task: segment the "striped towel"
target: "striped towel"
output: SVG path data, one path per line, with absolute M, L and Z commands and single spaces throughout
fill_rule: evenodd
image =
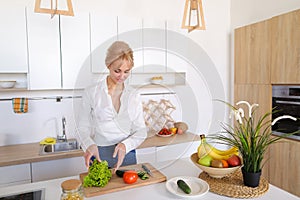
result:
M 12 99 L 13 109 L 15 113 L 27 113 L 28 109 L 28 99 L 26 98 L 14 98 Z

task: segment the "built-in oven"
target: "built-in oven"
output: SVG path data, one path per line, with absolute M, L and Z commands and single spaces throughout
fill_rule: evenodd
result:
M 0 200 L 45 200 L 45 188 L 41 188 L 43 189 L 32 190 L 21 192 L 10 194 L 0 194 Z
M 272 127 L 273 134 L 277 135 L 281 135 L 285 133 L 290 133 L 298 131 L 299 132 L 295 134 L 288 137 L 290 138 L 300 140 L 300 86 L 293 85 L 285 86 L 273 86 L 272 89 L 272 108 L 276 108 L 276 112 L 272 115 L 272 120 L 280 116 L 285 115 L 290 115 L 298 119 L 296 121 L 289 119 L 284 119 L 280 120 L 275 124 Z

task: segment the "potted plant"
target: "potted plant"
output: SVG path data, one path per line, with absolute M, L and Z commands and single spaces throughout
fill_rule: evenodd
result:
M 291 116 L 286 115 L 276 118 L 273 122 L 270 120 L 272 113 L 277 112 L 274 109 L 255 119 L 256 115 L 256 109 L 258 106 L 258 104 L 254 104 L 250 105 L 247 101 L 240 101 L 234 106 L 224 101 L 231 109 L 236 121 L 233 125 L 226 123 L 222 123 L 221 125 L 223 129 L 220 133 L 216 134 L 212 134 L 209 138 L 213 140 L 217 143 L 223 144 L 231 146 L 236 146 L 239 150 L 239 152 L 243 160 L 243 165 L 242 170 L 244 182 L 244 185 L 252 187 L 257 187 L 259 184 L 261 173 L 262 168 L 264 164 L 263 162 L 265 153 L 269 145 L 273 143 L 290 134 L 286 134 L 280 137 L 272 137 L 271 126 L 275 124 L 279 120 L 288 118 L 294 120 L 298 120 Z M 240 107 L 241 103 L 247 105 L 248 109 L 248 115 L 245 115 L 244 110 Z

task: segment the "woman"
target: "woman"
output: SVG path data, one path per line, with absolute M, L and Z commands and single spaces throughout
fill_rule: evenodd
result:
M 84 151 L 84 155 L 85 163 L 88 169 L 93 155 L 98 161 L 105 160 L 109 163 L 109 167 L 114 167 L 116 171 L 122 164 L 125 165 L 136 164 L 136 160 L 135 149 L 143 142 L 147 135 L 146 128 L 143 116 L 143 111 L 141 102 L 138 94 L 133 91 L 125 82 L 129 75 L 134 63 L 132 49 L 124 42 L 120 41 L 116 41 L 108 48 L 106 56 L 105 63 L 109 71 L 109 75 L 93 86 L 86 88 L 83 97 L 82 109 L 81 109 L 78 129 L 79 133 L 79 140 Z

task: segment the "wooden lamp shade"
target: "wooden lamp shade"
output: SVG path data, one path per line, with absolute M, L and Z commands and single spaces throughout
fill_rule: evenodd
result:
M 188 29 L 188 32 L 190 32 L 194 30 L 204 30 L 206 29 L 205 24 L 203 10 L 202 4 L 202 0 L 186 0 L 184 11 L 184 14 L 182 22 L 182 28 L 184 29 Z M 192 25 L 192 20 L 195 23 L 193 24 Z M 194 12 L 194 16 L 193 14 Z
M 71 16 L 74 16 L 72 3 L 71 0 L 64 0 L 66 1 L 68 10 L 62 10 L 58 9 L 58 0 L 55 0 L 55 8 L 53 8 L 53 0 L 50 0 L 50 8 L 42 8 L 41 5 L 41 1 L 43 0 L 36 0 L 35 3 L 35 9 L 34 11 L 38 13 L 46 13 L 51 14 L 52 18 L 55 14 Z

